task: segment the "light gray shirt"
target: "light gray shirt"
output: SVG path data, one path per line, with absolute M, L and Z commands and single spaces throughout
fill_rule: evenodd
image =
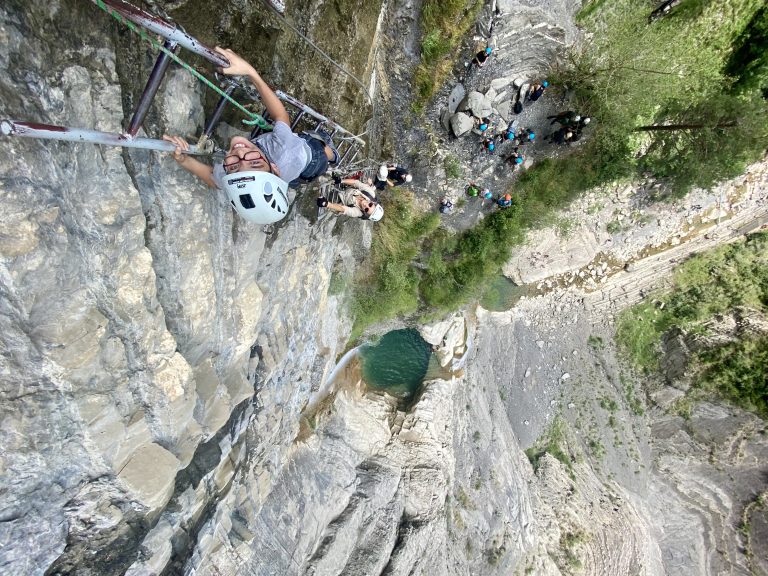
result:
M 260 147 L 267 155 L 270 161 L 278 167 L 282 179 L 289 183 L 299 177 L 311 161 L 312 153 L 311 149 L 305 140 L 293 133 L 288 125 L 280 121 L 276 121 L 272 131 L 261 135 L 252 141 Z M 226 175 L 221 162 L 213 166 L 213 177 L 219 187 L 223 189 L 223 180 Z

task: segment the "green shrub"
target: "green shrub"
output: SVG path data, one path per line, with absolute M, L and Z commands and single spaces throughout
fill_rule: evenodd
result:
M 422 32 L 421 51 L 421 61 L 414 74 L 415 99 L 411 106 L 414 112 L 421 113 L 425 105 L 447 77 L 457 56 L 460 43 L 464 36 L 474 24 L 483 4 L 482 0 L 425 0 L 422 5 L 420 24 Z
M 673 327 L 686 331 L 701 331 L 703 324 L 717 315 L 729 313 L 736 307 L 755 310 L 760 314 L 768 314 L 768 233 L 764 232 L 749 236 L 746 241 L 725 246 L 691 258 L 674 272 L 672 291 L 654 297 L 653 302 L 644 301 L 620 314 L 617 324 L 616 337 L 622 350 L 636 367 L 648 371 L 658 369 L 661 336 Z M 697 386 L 716 393 L 734 403 L 764 416 L 768 415 L 768 387 L 765 367 L 768 363 L 768 337 L 751 337 L 727 345 L 701 351 L 694 356 L 693 366 L 698 368 Z
M 449 155 L 444 160 L 444 167 L 446 175 L 449 178 L 455 179 L 461 177 L 463 172 L 459 160 L 455 156 Z
M 355 318 L 352 339 L 356 338 L 368 325 L 399 315 L 416 311 L 419 304 L 418 289 L 420 277 L 412 262 L 421 252 L 420 248 L 424 238 L 433 233 L 440 224 L 439 213 L 415 214 L 412 208 L 413 195 L 402 189 L 386 206 L 386 215 L 382 225 L 376 227 L 370 255 L 355 281 L 352 311 Z

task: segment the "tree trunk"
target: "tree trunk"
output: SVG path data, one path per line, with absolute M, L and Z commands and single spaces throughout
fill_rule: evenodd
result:
M 636 127 L 634 131 L 660 131 L 693 130 L 708 128 L 722 128 L 733 127 L 737 125 L 736 120 L 719 123 L 715 125 L 703 124 L 681 124 L 659 125 L 652 125 Z

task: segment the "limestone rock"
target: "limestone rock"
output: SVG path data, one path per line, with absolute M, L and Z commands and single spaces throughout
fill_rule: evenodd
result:
M 492 104 L 481 92 L 473 91 L 468 93 L 459 105 L 458 110 L 465 111 L 469 111 L 474 116 L 478 118 L 488 117 L 492 112 Z
M 458 83 L 452 90 L 449 96 L 448 101 L 448 110 L 451 115 L 455 114 L 459 106 L 463 100 L 466 94 L 466 91 L 462 83 Z
M 505 123 L 509 123 L 512 119 L 513 116 L 512 111 L 512 104 L 510 100 L 505 100 L 495 106 L 495 109 L 498 114 Z
M 134 452 L 129 460 L 117 476 L 143 505 L 147 506 L 151 510 L 157 510 L 167 502 L 173 491 L 175 476 L 180 464 L 177 458 L 157 444 L 151 443 L 145 445 Z
M 452 130 L 455 136 L 460 137 L 473 129 L 473 121 L 471 117 L 461 111 L 452 116 L 450 122 Z
M 448 108 L 443 108 L 440 113 L 440 122 L 443 128 L 449 133 L 451 129 L 451 120 L 452 114 Z

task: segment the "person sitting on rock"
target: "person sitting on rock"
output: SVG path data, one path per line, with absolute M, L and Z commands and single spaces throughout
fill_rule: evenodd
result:
M 512 198 L 510 194 L 505 194 L 504 196 L 500 197 L 497 201 L 497 205 L 501 208 L 506 208 L 511 206 L 512 204 Z
M 333 182 L 342 187 L 339 193 L 340 203 L 333 203 L 323 196 L 317 199 L 318 207 L 327 208 L 337 213 L 351 217 L 374 221 L 380 221 L 384 213 L 383 207 L 378 202 L 376 195 L 376 189 L 371 182 L 365 183 L 356 179 L 335 177 Z
M 327 133 L 319 130 L 296 135 L 290 128 L 291 119 L 281 100 L 250 64 L 231 50 L 216 47 L 217 52 L 229 60 L 230 66 L 223 69 L 224 74 L 246 76 L 253 83 L 270 117 L 274 121 L 272 130 L 251 139 L 240 136 L 232 137 L 228 151 L 222 163 L 209 166 L 184 153 L 190 146 L 182 137 L 164 135 L 163 139 L 175 144 L 174 160 L 185 169 L 213 188 L 219 188 L 238 196 L 244 194 L 258 195 L 262 190 L 292 186 L 296 186 L 302 181 L 310 181 L 326 173 L 328 166 L 338 162 L 339 155 Z
M 571 130 L 565 135 L 564 140 L 566 144 L 570 144 L 579 141 L 581 138 L 581 130 Z
M 529 89 L 527 97 L 527 100 L 535 102 L 544 94 L 549 85 L 548 81 L 544 80 L 541 84 L 532 84 Z
M 477 128 L 481 133 L 485 133 L 492 125 L 491 123 L 491 119 L 487 117 L 482 118 L 473 118 L 473 122 Z
M 482 140 L 482 144 L 484 148 L 489 155 L 495 154 L 496 145 L 493 138 L 486 137 Z
M 524 161 L 524 155 L 520 152 L 518 148 L 515 148 L 512 153 L 505 158 L 504 161 L 512 165 L 514 169 L 522 165 Z
M 453 208 L 453 202 L 447 197 L 443 197 L 440 202 L 440 207 L 439 209 L 440 213 L 446 214 L 451 212 Z
M 518 133 L 516 144 L 519 146 L 525 145 L 531 143 L 535 141 L 536 134 L 532 129 L 527 128 Z
M 564 127 L 557 130 L 557 131 L 550 135 L 550 141 L 553 143 L 562 145 L 567 143 L 573 136 L 573 132 L 569 129 Z

